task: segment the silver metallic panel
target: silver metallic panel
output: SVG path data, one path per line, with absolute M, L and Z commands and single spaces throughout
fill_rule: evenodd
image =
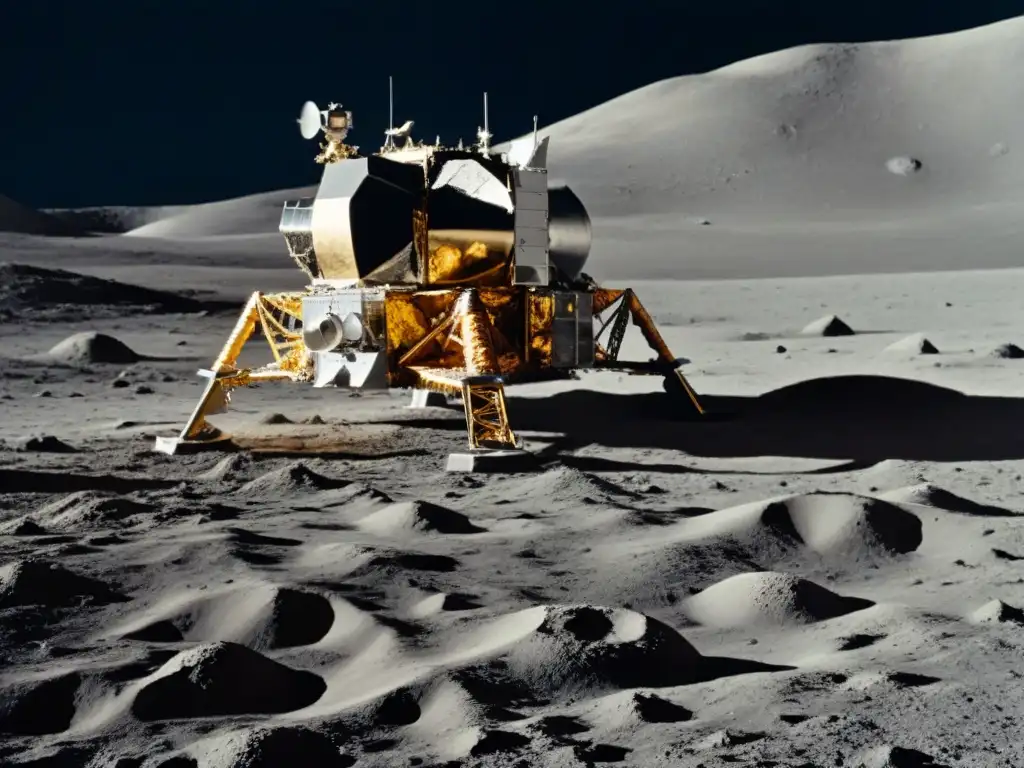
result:
M 516 207 L 526 210 L 537 210 L 548 211 L 548 196 L 546 192 L 525 192 L 516 191 Z
M 590 293 L 559 292 L 554 295 L 555 305 L 552 332 L 552 366 L 558 368 L 586 368 L 594 365 L 593 298 Z
M 386 376 L 387 364 L 384 352 L 335 352 L 315 353 L 313 357 L 314 363 L 314 377 L 313 388 L 333 387 L 372 389 L 386 389 L 388 385 Z
M 527 169 L 516 169 L 512 172 L 517 195 L 521 192 L 526 193 L 539 193 L 546 194 L 548 188 L 547 177 L 548 179 L 547 171 L 543 169 Z
M 350 207 L 351 199 L 368 175 L 367 160 L 363 158 L 353 158 L 338 162 L 325 164 L 323 174 L 313 207 L 311 223 L 314 247 L 321 273 L 324 277 L 338 279 L 354 279 L 359 277 L 350 222 Z
M 516 213 L 514 220 L 515 249 L 514 254 L 515 263 L 514 282 L 519 285 L 534 285 L 541 286 L 549 284 L 549 247 L 547 185 L 547 174 L 546 170 L 521 168 L 513 170 L 513 181 L 515 189 Z
M 517 230 L 521 228 L 533 228 L 547 230 L 549 223 L 549 218 L 547 210 L 533 210 L 520 208 L 515 211 L 514 225 Z

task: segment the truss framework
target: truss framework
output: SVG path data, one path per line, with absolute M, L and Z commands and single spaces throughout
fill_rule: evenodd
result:
M 398 366 L 415 374 L 416 387 L 462 397 L 471 449 L 515 449 L 522 444 L 509 425 L 503 378 L 495 348 L 509 343 L 493 325 L 475 287 L 458 290 L 458 296 L 450 311 L 396 361 Z M 211 369 L 199 372 L 210 380 L 177 441 L 200 441 L 224 437 L 206 421 L 206 417 L 226 410 L 234 388 L 275 380 L 308 381 L 312 379 L 312 361 L 301 336 L 302 292 L 267 294 L 256 292 L 251 295 Z M 596 289 L 593 294 L 593 314 L 599 325 L 595 330 L 595 368 L 664 375 L 670 394 L 681 391 L 698 415 L 705 412 L 652 318 L 631 289 Z M 242 348 L 257 329 L 261 329 L 274 357 L 274 363 L 254 369 L 236 367 Z M 644 363 L 619 360 L 622 343 L 630 321 L 637 326 L 657 358 Z M 461 352 L 462 368 L 440 367 L 429 350 L 435 340 L 444 354 Z

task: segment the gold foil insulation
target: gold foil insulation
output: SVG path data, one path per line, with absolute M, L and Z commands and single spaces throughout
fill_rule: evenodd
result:
M 471 376 L 482 375 L 497 375 L 500 370 L 490 332 L 490 324 L 484 307 L 475 290 L 467 290 L 462 293 L 455 309 L 461 317 L 461 337 L 464 348 L 467 374 Z

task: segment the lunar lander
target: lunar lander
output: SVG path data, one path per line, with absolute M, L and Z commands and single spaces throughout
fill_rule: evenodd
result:
M 484 123 L 472 147 L 431 145 L 410 138 L 411 123 L 387 130 L 381 150 L 365 155 L 344 142 L 353 126 L 352 113 L 333 103 L 325 111 L 308 101 L 298 122 L 306 139 L 324 134 L 316 161 L 324 166 L 316 197 L 285 202 L 279 227 L 291 256 L 311 280 L 305 292 L 253 293 L 212 368 L 199 372 L 210 380 L 179 437 L 157 439 L 156 449 L 166 453 L 226 438 L 205 418 L 226 408 L 232 389 L 281 379 L 321 387 L 414 389 L 414 403 L 432 391 L 462 398 L 471 454 L 521 448 L 506 412 L 504 385 L 572 376 L 583 368 L 663 375 L 667 391 L 695 414 L 704 411 L 653 321 L 633 291 L 601 288 L 582 271 L 591 246 L 590 220 L 582 203 L 568 187 L 549 184 L 546 162 L 548 139 L 538 140 L 535 117 L 533 134 L 513 142 L 506 154 L 491 149 L 484 94 Z M 242 347 L 258 328 L 269 343 L 274 362 L 260 368 L 236 367 Z M 655 355 L 652 360 L 629 362 L 618 357 L 629 320 L 639 328 Z

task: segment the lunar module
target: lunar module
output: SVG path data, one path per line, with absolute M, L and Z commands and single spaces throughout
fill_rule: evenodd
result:
M 226 439 L 205 417 L 226 409 L 232 389 L 280 379 L 321 388 L 409 388 L 422 403 L 431 391 L 462 399 L 471 451 L 519 450 L 521 442 L 508 421 L 504 387 L 510 384 L 571 377 L 584 368 L 665 376 L 667 390 L 688 412 L 703 414 L 702 406 L 645 308 L 632 290 L 601 288 L 582 271 L 591 247 L 591 224 L 582 202 L 567 186 L 550 184 L 546 164 L 548 137 L 538 141 L 536 117 L 533 133 L 511 143 L 505 154 L 491 149 L 485 93 L 483 123 L 474 146 L 429 144 L 411 139 L 412 122 L 385 131 L 385 142 L 378 152 L 363 154 L 345 142 L 353 126 L 352 113 L 333 103 L 325 111 L 307 101 L 298 123 L 307 140 L 323 134 L 316 160 L 324 169 L 315 197 L 284 202 L 279 228 L 292 258 L 310 279 L 304 292 L 253 293 L 212 368 L 199 373 L 209 379 L 200 400 L 178 438 L 157 438 L 156 450 L 171 454 L 189 445 Z M 237 367 L 242 346 L 259 329 L 269 344 L 274 361 L 257 369 Z M 629 362 L 618 357 L 629 320 L 639 328 L 654 354 L 653 360 Z

